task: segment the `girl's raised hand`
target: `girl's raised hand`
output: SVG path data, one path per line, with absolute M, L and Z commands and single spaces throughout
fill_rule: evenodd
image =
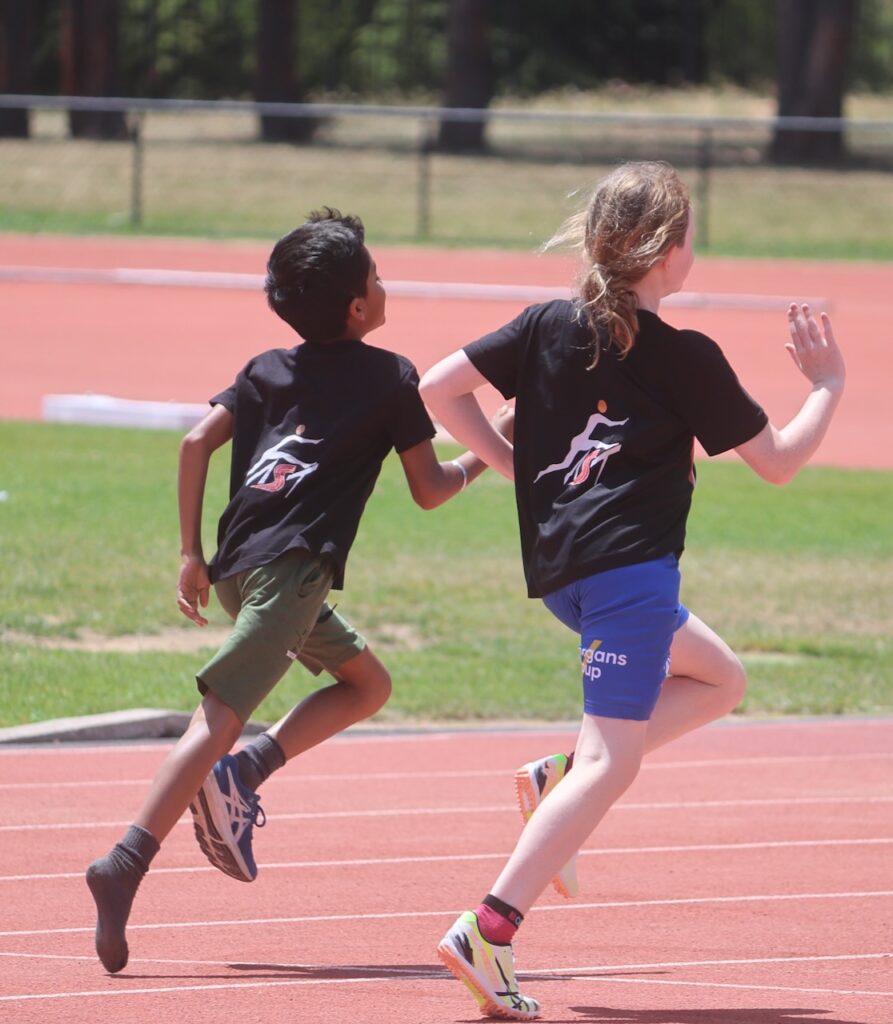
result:
M 788 310 L 788 322 L 791 339 L 785 346 L 798 368 L 811 383 L 839 391 L 843 389 L 846 374 L 844 360 L 836 340 L 827 314 L 822 312 L 817 320 L 808 305 L 792 303 Z

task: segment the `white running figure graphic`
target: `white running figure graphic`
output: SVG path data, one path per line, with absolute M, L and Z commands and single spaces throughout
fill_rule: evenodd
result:
M 285 450 L 290 444 L 319 444 L 324 439 L 311 439 L 301 436 L 302 427 L 293 433 L 288 435 L 275 445 L 267 449 L 249 470 L 246 476 L 246 485 L 270 492 L 278 492 L 284 488 L 286 481 L 291 481 L 291 485 L 285 493 L 290 494 L 302 479 L 314 471 L 320 464 L 304 462 Z
M 598 426 L 620 427 L 628 423 L 628 417 L 621 421 L 612 421 L 597 411 L 590 417 L 582 431 L 572 439 L 568 452 L 563 461 L 552 465 L 541 471 L 535 479 L 534 483 L 546 474 L 571 467 L 564 479 L 564 483 L 578 484 L 587 481 L 593 465 L 599 464 L 599 468 L 594 482 L 597 483 L 608 458 L 622 447 L 620 442 L 606 443 L 590 436 Z

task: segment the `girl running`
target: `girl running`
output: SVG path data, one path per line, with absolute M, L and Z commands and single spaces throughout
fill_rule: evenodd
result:
M 810 459 L 824 435 L 844 389 L 845 367 L 828 319 L 799 304 L 788 307 L 789 353 L 811 387 L 798 413 L 779 430 L 743 388 L 717 344 L 698 331 L 673 329 L 658 316 L 662 298 L 680 290 L 693 263 L 694 216 L 686 187 L 668 164 L 647 162 L 622 165 L 597 186 L 585 210 L 571 219 L 549 245 L 574 241 L 584 255 L 578 298 L 530 306 L 513 321 L 439 362 L 421 380 L 424 400 L 451 434 L 515 484 L 524 568 L 530 597 L 540 597 L 548 609 L 580 637 L 584 711 L 571 770 L 561 755 L 528 765 L 518 773 L 528 823 L 507 863 L 477 909 L 463 913 L 442 938 L 438 951 L 449 969 L 471 989 L 483 1012 L 526 1021 L 539 1015 L 539 1003 L 517 989 L 511 944 L 517 928 L 550 879 L 566 895 L 574 894 L 573 857 L 607 811 L 636 778 L 643 754 L 731 711 L 743 696 L 746 679 L 741 663 L 724 641 L 679 602 L 681 552 L 694 484 L 693 445 L 696 438 L 710 456 L 733 449 L 760 477 L 783 485 Z M 488 381 L 516 405 L 513 444 L 491 427 L 472 393 Z

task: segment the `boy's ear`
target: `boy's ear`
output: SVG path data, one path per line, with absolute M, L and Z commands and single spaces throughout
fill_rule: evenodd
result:
M 361 321 L 365 319 L 366 305 L 364 297 L 355 297 L 351 302 L 348 309 L 348 316 Z

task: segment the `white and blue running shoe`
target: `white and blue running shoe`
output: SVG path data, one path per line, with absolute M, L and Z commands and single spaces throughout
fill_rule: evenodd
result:
M 246 882 L 252 882 L 257 876 L 257 868 L 252 851 L 252 835 L 254 826 L 262 827 L 266 820 L 257 794 L 242 783 L 239 774 L 237 758 L 226 754 L 214 766 L 190 806 L 196 838 L 200 847 L 211 864 L 230 877 Z

